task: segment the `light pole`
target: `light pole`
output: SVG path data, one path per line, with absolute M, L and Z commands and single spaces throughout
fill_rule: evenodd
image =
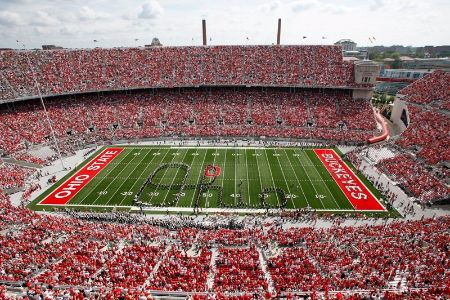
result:
M 28 65 L 30 69 L 36 89 L 37 89 L 39 98 L 45 114 L 51 133 L 61 164 L 63 171 L 65 168 L 58 143 L 56 137 L 56 136 L 54 132 L 52 124 L 50 119 L 41 93 L 39 84 L 37 80 L 36 75 L 33 68 L 27 51 L 24 43 L 22 43 L 23 49 L 24 50 Z M 19 41 L 16 42 L 19 44 L 20 47 Z

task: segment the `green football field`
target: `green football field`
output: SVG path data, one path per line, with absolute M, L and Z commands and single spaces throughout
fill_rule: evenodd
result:
M 176 208 L 224 208 L 257 209 L 277 208 L 296 209 L 308 207 L 314 209 L 328 211 L 353 211 L 354 207 L 312 149 L 289 148 L 231 147 L 191 147 L 123 146 L 119 154 L 94 176 L 79 190 L 63 206 L 94 209 L 125 209 L 142 205 L 151 209 L 160 208 L 163 212 L 167 207 Z M 46 209 L 53 205 L 40 205 L 41 201 L 82 168 L 82 164 L 31 203 L 31 209 Z M 364 182 L 376 196 L 380 195 L 365 180 Z M 101 150 L 83 163 L 87 165 Z

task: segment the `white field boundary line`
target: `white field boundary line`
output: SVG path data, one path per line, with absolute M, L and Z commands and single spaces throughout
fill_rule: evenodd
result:
M 112 180 L 111 180 L 105 188 L 104 191 L 108 191 L 106 190 L 116 181 Z M 92 203 L 93 204 L 94 204 L 99 200 L 102 195 L 99 192 L 99 194 L 96 198 Z M 122 174 L 122 172 L 127 168 L 123 168 L 118 174 L 118 175 Z M 131 159 L 131 162 L 135 160 L 138 155 L 137 155 Z M 111 197 L 109 197 L 107 203 L 108 204 L 111 199 Z M 132 151 L 128 154 L 130 154 L 134 151 Z M 136 169 L 137 165 L 135 168 Z M 91 193 L 88 195 L 89 196 Z M 142 159 L 141 160 L 142 162 Z
M 326 183 L 322 184 L 325 186 L 332 198 L 336 205 L 340 208 L 340 206 L 338 202 L 336 200 L 334 196 Z M 315 172 L 318 174 L 319 178 L 324 179 L 320 173 L 317 169 L 318 168 L 314 167 Z M 308 152 L 304 152 L 308 160 L 313 164 L 312 160 L 309 157 L 307 153 Z M 348 201 L 351 203 L 351 202 L 349 199 Z M 318 156 L 314 153 L 316 156 L 316 157 Z M 353 204 L 352 205 L 354 208 Z
M 264 154 L 266 158 L 268 166 L 270 172 L 271 178 L 275 192 L 275 195 L 278 202 L 279 207 L 280 205 L 280 201 L 277 193 L 276 192 L 276 188 L 273 175 L 270 164 L 269 159 L 268 161 L 267 151 L 268 150 L 264 149 Z
M 300 153 L 296 152 L 295 148 L 293 153 L 297 155 L 295 156 L 299 162 L 306 175 L 314 190 L 317 196 L 319 194 L 315 186 L 311 180 L 311 179 L 306 169 L 300 159 Z M 323 208 L 325 209 L 325 207 L 320 197 L 318 198 Z M 309 203 L 308 200 L 307 202 Z
M 289 149 L 316 149 L 311 147 L 289 146 L 272 147 L 258 146 L 206 146 L 160 146 L 162 147 L 150 145 L 149 146 L 133 147 L 134 146 L 126 147 L 123 148 L 127 149 L 147 149 L 153 147 L 153 148 L 164 149 L 179 149 L 183 148 L 190 149 L 245 149 L 249 150 L 262 149 L 278 149 L 278 150 L 282 148 Z
M 339 159 L 340 163 L 344 164 L 348 169 L 354 176 L 360 184 L 366 188 L 367 190 L 374 198 L 380 205 L 385 210 L 370 210 L 373 211 L 387 211 L 387 209 L 385 207 L 379 200 L 372 192 L 360 179 L 346 163 L 335 151 L 334 149 L 331 149 L 338 159 Z
M 158 150 L 155 148 L 151 148 L 149 152 L 145 156 L 149 155 L 150 153 L 152 156 L 153 156 L 149 163 L 147 165 L 141 173 L 140 176 L 142 176 L 147 170 L 151 165 L 150 163 L 156 158 L 156 155 L 155 155 L 151 154 L 154 151 L 152 150 Z M 133 192 L 134 186 L 137 184 L 138 180 L 135 180 L 133 184 L 130 188 L 130 191 L 128 192 Z M 127 196 L 124 196 L 119 205 L 119 206 L 122 205 L 123 201 L 125 200 Z M 146 179 L 146 177 L 142 178 L 140 179 Z
M 64 206 L 68 204 L 41 204 L 44 200 L 48 198 L 56 189 L 67 182 L 75 175 L 79 172 L 80 172 L 82 168 L 86 166 L 96 159 L 106 150 L 114 147 L 107 147 L 105 148 L 100 150 L 99 154 L 94 157 L 86 163 L 80 169 L 70 176 L 64 182 L 60 183 L 55 183 L 56 187 L 38 203 L 35 205 L 50 206 Z M 80 189 L 74 194 L 70 200 L 72 200 L 79 191 L 83 190 L 84 189 Z M 106 169 L 102 170 L 96 174 L 96 176 L 92 177 L 91 180 L 94 178 L 99 174 Z M 110 162 L 114 161 L 114 159 L 118 157 L 117 156 L 112 160 Z M 120 160 L 122 161 L 128 154 L 123 158 Z M 117 148 L 123 148 L 121 147 L 115 147 Z M 79 165 L 75 166 L 78 167 L 78 166 Z M 119 155 L 121 154 L 120 152 Z
M 165 203 L 168 196 L 169 198 L 170 196 L 171 190 L 173 183 L 174 183 L 180 169 L 181 168 L 177 168 L 176 172 L 174 176 L 170 185 L 170 187 L 167 192 L 164 198 L 163 203 Z M 178 159 L 177 158 L 177 162 L 181 162 L 182 164 L 184 160 L 185 159 L 187 154 L 189 151 L 189 149 L 187 149 L 184 154 L 182 159 L 180 160 L 182 161 L 178 161 Z M 175 159 L 175 156 L 179 156 L 178 155 L 174 155 L 174 157 Z
M 148 154 L 152 152 L 151 149 L 146 155 L 142 155 L 143 158 L 139 161 L 133 169 L 128 175 L 124 181 L 120 184 L 118 188 L 108 200 L 106 204 L 108 205 L 117 193 L 119 193 L 120 190 L 125 183 L 131 176 L 136 170 L 139 166 L 146 158 Z M 136 152 L 136 153 L 132 155 L 138 156 L 142 156 L 140 154 L 138 155 L 135 154 L 141 152 Z M 111 181 L 114 182 L 114 180 Z M 122 198 L 122 200 L 121 203 L 123 200 Z
M 201 212 L 213 212 L 244 213 L 265 213 L 268 211 L 265 209 L 234 209 L 226 208 L 228 209 L 220 208 L 204 208 Z M 166 211 L 175 212 L 184 211 L 188 212 L 192 212 L 192 207 L 148 207 L 141 209 L 144 211 L 150 211 L 159 212 L 163 215 L 165 215 Z M 102 205 L 87 205 L 73 204 L 71 205 L 65 205 L 71 207 L 96 208 L 123 208 L 130 209 L 130 211 L 140 211 L 140 207 L 134 206 L 124 206 Z M 343 209 L 311 209 L 311 211 L 326 212 L 332 211 L 333 212 L 351 212 L 355 213 L 355 210 Z M 360 210 L 356 212 L 384 212 L 381 210 L 376 211 L 374 210 Z M 294 212 L 299 210 L 297 209 L 283 209 L 283 211 L 290 211 Z M 279 212 L 279 209 L 269 209 L 269 211 L 275 212 Z
M 197 177 L 196 183 L 194 184 L 200 184 L 199 181 L 200 177 L 202 173 L 202 171 L 204 172 L 203 164 L 204 164 L 206 157 L 208 152 L 207 151 L 203 151 L 205 152 L 202 162 L 202 164 L 199 169 L 200 169 L 199 173 Z M 194 189 L 194 192 L 192 196 L 190 208 L 191 210 L 193 207 L 193 203 L 195 199 L 196 189 Z M 198 189 L 200 189 L 199 186 Z

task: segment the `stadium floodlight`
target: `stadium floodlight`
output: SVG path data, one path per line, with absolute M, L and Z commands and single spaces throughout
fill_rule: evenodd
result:
M 43 99 L 42 96 L 39 83 L 38 83 L 36 75 L 31 63 L 28 52 L 24 43 L 22 43 L 18 40 L 16 41 L 18 44 L 20 49 L 20 44 L 22 44 L 23 50 L 25 54 L 27 61 L 28 66 L 31 72 L 35 87 L 38 93 L 39 98 L 44 111 L 45 116 L 49 126 L 55 147 L 61 163 L 62 169 L 64 170 L 65 168 L 61 154 L 61 153 L 57 139 L 47 110 Z

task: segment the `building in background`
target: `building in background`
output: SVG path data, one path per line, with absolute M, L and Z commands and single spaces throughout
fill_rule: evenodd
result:
M 414 58 L 416 59 L 405 60 L 401 62 L 401 64 L 402 68 L 407 69 L 436 70 L 450 71 L 450 58 Z
M 357 44 L 353 41 L 350 39 L 342 39 L 334 43 L 334 45 L 338 45 L 342 47 L 343 55 L 345 57 L 354 57 L 358 59 L 367 59 L 368 55 L 368 53 L 366 49 L 362 48 L 357 48 Z
M 427 74 L 432 72 L 431 70 L 427 70 L 423 69 L 422 70 L 402 69 L 388 69 L 381 67 L 380 75 L 377 78 L 377 83 L 374 89 L 375 92 L 392 95 L 396 95 L 397 92 L 411 83 L 423 77 Z

